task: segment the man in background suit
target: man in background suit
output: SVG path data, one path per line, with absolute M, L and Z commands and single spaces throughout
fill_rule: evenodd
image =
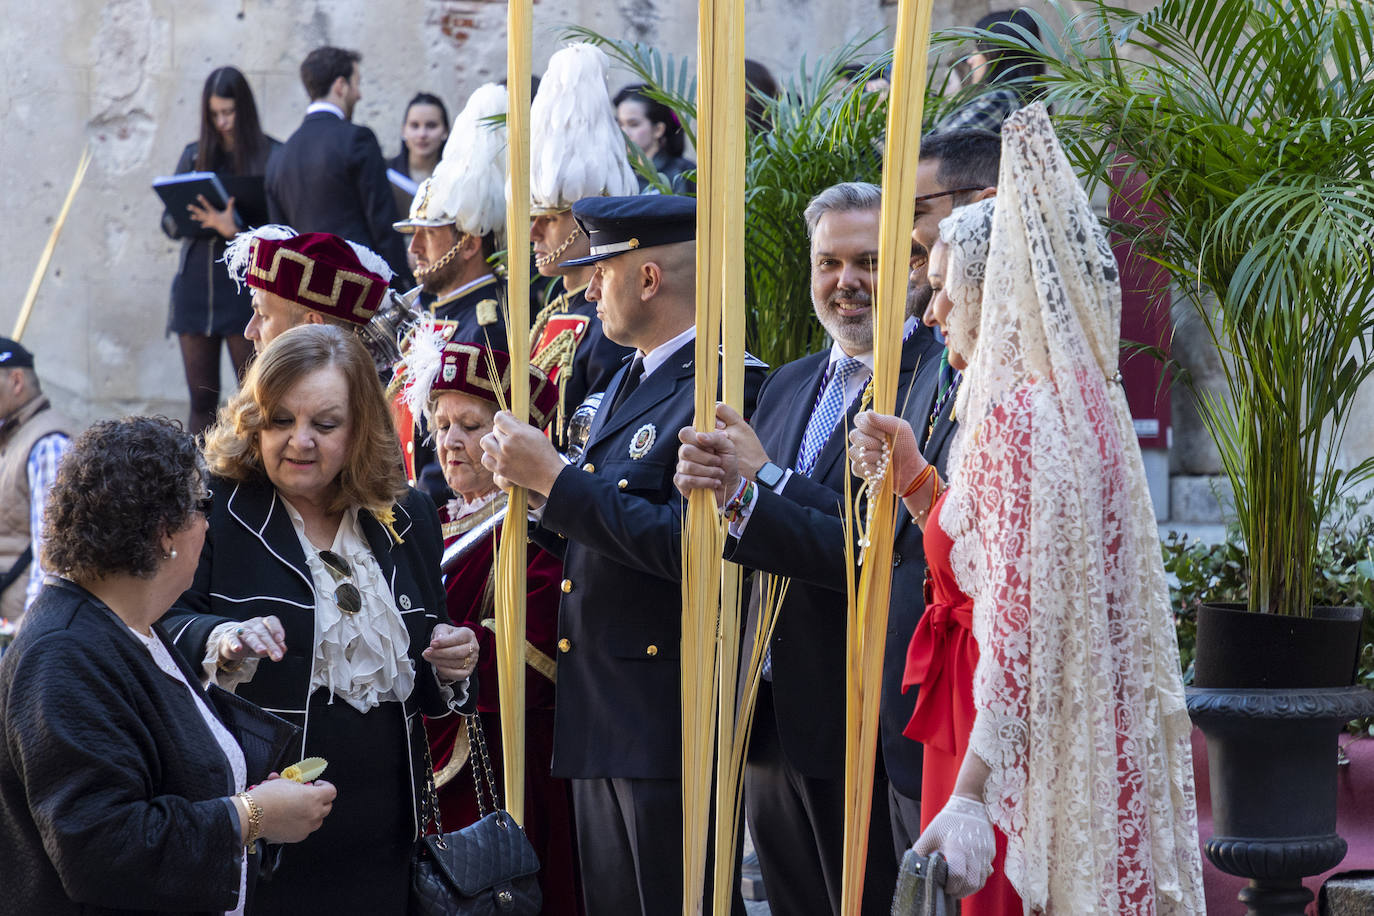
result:
M 311 100 L 303 123 L 269 160 L 264 181 L 271 222 L 290 225 L 300 232 L 327 232 L 358 243 L 382 255 L 402 280 L 399 288 L 408 288 L 410 278 L 402 239 L 391 228 L 398 215 L 378 140 L 370 129 L 352 123 L 353 110 L 361 98 L 359 63 L 362 55 L 354 51 L 325 46 L 311 51 L 300 67 L 302 81 Z
M 553 774 L 572 781 L 580 874 L 588 914 L 680 914 L 682 893 L 681 592 L 681 502 L 673 486 L 677 430 L 692 419 L 694 402 L 695 320 L 695 199 L 655 194 L 642 197 L 589 197 L 576 202 L 572 211 L 589 238 L 589 255 L 577 261 L 597 266 L 588 289 L 609 339 L 636 350 L 635 358 L 614 376 L 598 409 L 580 462 L 568 464 L 537 429 L 502 411 L 482 441 L 484 465 L 496 473 L 498 484 L 526 486 L 540 519 L 530 537 L 564 559 L 563 597 L 560 605 Z M 746 366 L 746 408 L 762 380 L 764 364 L 752 359 Z

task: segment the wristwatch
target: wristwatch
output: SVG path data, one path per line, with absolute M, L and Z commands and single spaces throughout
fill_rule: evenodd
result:
M 781 482 L 785 475 L 785 470 L 768 460 L 756 473 L 756 480 L 764 486 L 773 489 Z

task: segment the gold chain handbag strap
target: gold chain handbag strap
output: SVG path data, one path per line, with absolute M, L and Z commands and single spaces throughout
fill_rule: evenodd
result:
M 471 760 L 480 818 L 501 809 L 496 791 L 496 783 L 479 715 L 464 716 L 471 747 L 475 748 L 475 758 Z M 426 833 L 432 821 L 437 836 L 436 843 L 442 850 L 446 848 L 432 760 L 427 737 L 424 746 L 426 774 L 421 804 L 421 834 Z M 490 798 L 490 808 L 486 803 L 486 798 Z

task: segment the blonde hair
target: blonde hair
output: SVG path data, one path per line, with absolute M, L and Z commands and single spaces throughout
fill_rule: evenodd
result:
M 308 373 L 336 366 L 347 379 L 349 413 L 353 433 L 344 465 L 338 477 L 338 492 L 329 509 L 337 512 L 354 506 L 382 513 L 404 496 L 407 488 L 399 447 L 399 441 L 371 357 L 352 332 L 327 324 L 306 324 L 284 331 L 252 362 L 239 390 L 220 411 L 215 424 L 207 431 L 203 452 L 212 474 L 234 480 L 265 479 L 259 435 L 286 394 Z

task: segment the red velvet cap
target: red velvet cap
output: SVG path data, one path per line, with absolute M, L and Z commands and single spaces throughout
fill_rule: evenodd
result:
M 469 343 L 450 342 L 444 345 L 440 365 L 427 397 L 432 401 L 445 391 L 453 391 L 471 395 L 499 407 L 509 407 L 511 396 L 510 356 L 505 352 Z M 529 369 L 530 401 L 530 423 L 543 430 L 554 416 L 559 400 L 558 388 L 543 371 L 532 365 Z M 497 384 L 501 385 L 501 397 L 496 396 Z M 493 367 L 499 380 L 493 380 Z
M 364 267 L 352 247 L 340 237 L 325 233 L 306 233 L 283 239 L 252 238 L 249 267 L 245 280 L 249 286 L 265 290 L 305 307 L 336 318 L 362 325 L 369 321 L 382 301 L 388 286 L 388 280 Z

